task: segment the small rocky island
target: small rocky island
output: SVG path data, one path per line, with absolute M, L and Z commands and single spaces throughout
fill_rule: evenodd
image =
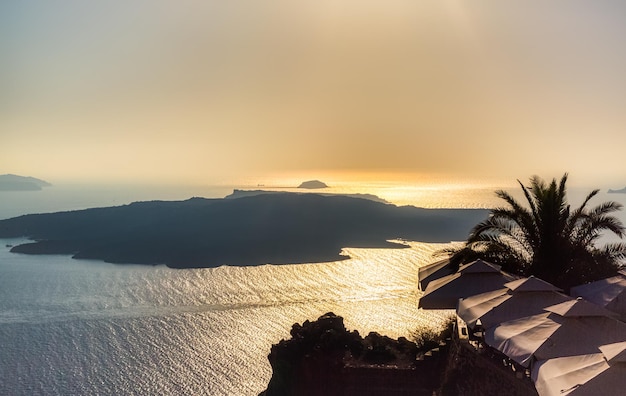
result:
M 0 191 L 37 191 L 42 190 L 42 188 L 51 186 L 51 184 L 43 180 L 32 177 L 28 177 L 20 176 L 12 174 L 5 174 L 0 176 Z
M 298 186 L 298 188 L 307 189 L 320 189 L 327 188 L 329 187 L 325 183 L 318 180 L 310 180 L 302 183 Z

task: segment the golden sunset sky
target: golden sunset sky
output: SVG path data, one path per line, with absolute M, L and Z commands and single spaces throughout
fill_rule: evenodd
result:
M 0 2 L 0 173 L 28 175 L 51 180 L 96 180 L 112 182 L 216 183 L 285 177 L 320 178 L 327 176 L 397 178 L 443 177 L 457 180 L 526 179 L 535 173 L 547 179 L 569 172 L 572 180 L 597 186 L 624 187 L 626 178 L 626 1 L 482 1 L 478 0 L 388 1 L 265 1 L 161 0 L 53 1 L 7 0 Z

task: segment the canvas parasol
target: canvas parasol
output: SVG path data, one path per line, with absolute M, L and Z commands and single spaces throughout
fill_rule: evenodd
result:
M 503 322 L 538 314 L 543 313 L 545 308 L 571 299 L 571 297 L 561 293 L 559 288 L 538 278 L 533 276 L 506 283 L 504 289 L 468 297 L 459 301 L 457 313 L 467 324 L 472 329 L 480 319 L 483 328 L 488 328 Z
M 622 320 L 626 320 L 626 276 L 620 275 L 574 287 L 570 290 L 570 294 L 575 297 L 581 297 L 593 303 L 601 306 L 609 310 L 618 314 Z
M 431 281 L 428 285 L 423 296 L 419 299 L 419 307 L 429 309 L 456 309 L 459 299 L 486 292 L 503 288 L 505 284 L 516 279 L 514 276 L 501 271 L 499 266 L 494 265 L 481 260 L 476 260 L 474 262 L 461 266 L 456 273 Z
M 545 360 L 553 358 L 597 353 L 600 345 L 626 341 L 626 324 L 616 320 L 604 309 L 586 301 L 579 299 L 558 304 L 547 308 L 545 313 L 531 316 L 502 323 L 486 330 L 485 335 L 485 342 L 518 363 L 528 368 L 533 360 Z
M 598 347 L 601 353 L 556 358 L 538 362 L 534 368 L 531 377 L 540 396 L 559 396 L 563 395 L 588 396 L 621 394 L 626 388 L 626 342 L 619 342 Z

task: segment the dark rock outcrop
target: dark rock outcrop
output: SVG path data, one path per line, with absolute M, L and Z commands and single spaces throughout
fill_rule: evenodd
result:
M 450 327 L 439 334 L 445 342 L 419 346 L 401 337 L 397 341 L 373 332 L 362 339 L 356 331 L 349 332 L 345 329 L 342 318 L 332 313 L 327 313 L 314 322 L 305 321 L 302 325 L 294 324 L 291 331 L 292 338 L 273 345 L 268 358 L 274 372 L 267 388 L 260 396 L 340 396 L 434 396 L 498 396 L 502 395 L 527 396 L 538 396 L 533 384 L 521 371 L 514 372 L 508 367 L 502 365 L 502 360 L 487 349 L 477 350 L 469 344 L 454 337 Z
M 521 372 L 513 373 L 511 369 L 503 365 L 502 358 L 491 356 L 494 352 L 487 349 L 480 353 L 466 343 L 457 340 L 451 343 L 441 388 L 437 393 L 438 396 L 455 396 L 459 395 L 470 396 L 539 396 L 531 380 Z
M 273 346 L 268 357 L 273 370 L 273 375 L 263 396 L 310 395 L 323 395 L 327 396 L 340 395 L 384 395 L 388 396 L 411 395 L 431 396 L 433 391 L 439 386 L 446 355 L 429 360 L 416 360 L 419 350 L 416 344 L 401 337 L 397 341 L 373 332 L 363 338 L 355 331 L 349 332 L 344 326 L 342 318 L 332 313 L 327 313 L 314 322 L 305 321 L 302 325 L 294 324 L 291 331 L 291 339 L 281 341 Z

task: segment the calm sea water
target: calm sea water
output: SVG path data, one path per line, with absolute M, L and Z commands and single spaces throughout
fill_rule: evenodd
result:
M 377 331 L 392 337 L 405 336 L 415 329 L 425 326 L 437 326 L 448 313 L 418 310 L 417 272 L 419 267 L 433 261 L 432 252 L 444 245 L 414 242 L 409 249 L 344 249 L 351 259 L 334 263 L 182 270 L 154 267 L 108 264 L 95 261 L 75 260 L 65 256 L 28 256 L 9 253 L 9 246 L 21 241 L 0 239 L 0 395 L 53 395 L 86 394 L 90 395 L 155 394 L 255 395 L 264 389 L 272 373 L 267 358 L 271 345 L 288 336 L 292 323 L 315 319 L 329 310 L 344 316 L 347 327 L 362 332 Z M 232 191 L 232 187 L 188 189 L 100 189 L 55 187 L 41 192 L 3 193 L 0 197 L 0 219 L 22 214 L 125 204 L 137 200 L 162 199 L 183 199 L 193 196 L 221 197 Z M 370 192 L 397 203 L 433 207 L 489 207 L 495 205 L 492 189 L 421 189 L 409 186 L 377 185 L 361 191 L 352 186 L 335 192 Z M 599 197 L 598 202 L 608 199 L 624 200 L 624 196 Z

